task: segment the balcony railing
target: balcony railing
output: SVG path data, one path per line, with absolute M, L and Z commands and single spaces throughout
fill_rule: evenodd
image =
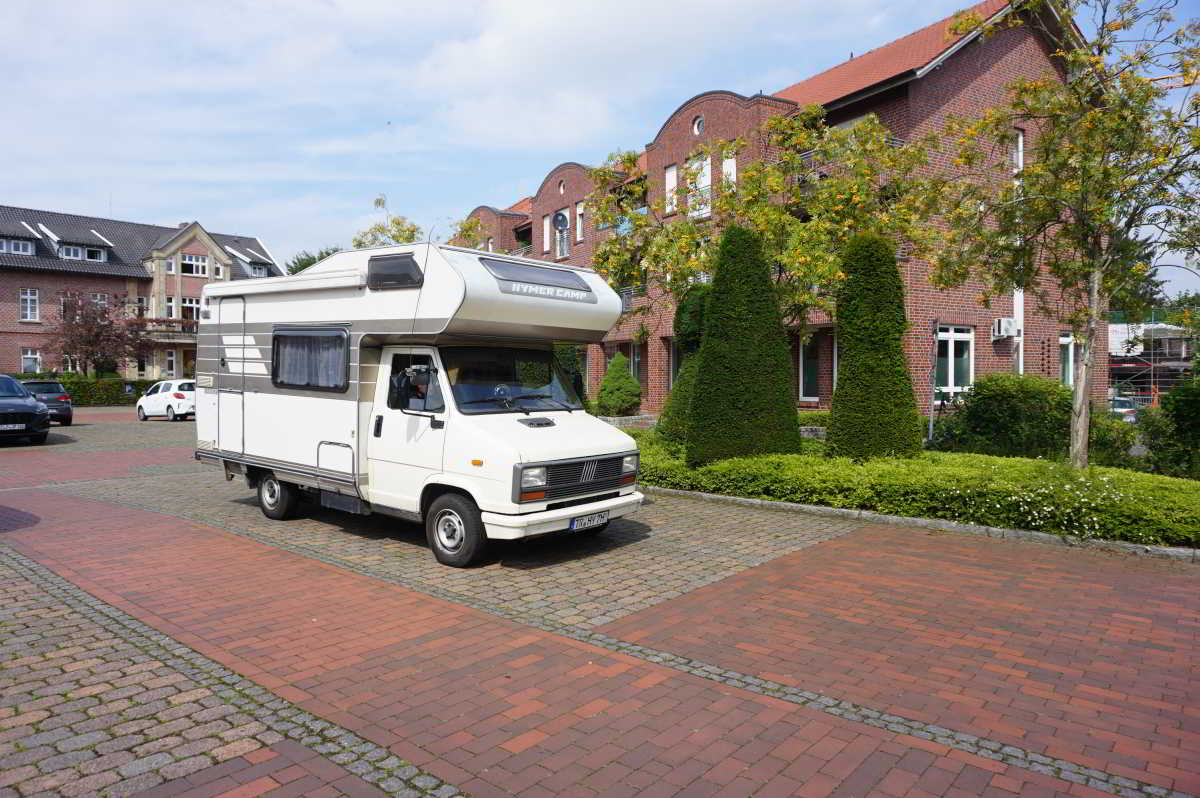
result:
M 532 243 L 524 246 L 518 247 L 512 250 L 511 254 L 520 257 L 530 257 L 533 250 Z
M 622 312 L 627 312 L 632 310 L 634 306 L 634 298 L 640 296 L 645 296 L 646 292 L 645 286 L 630 286 L 616 289 L 621 301 L 621 308 Z
M 176 342 L 195 343 L 197 334 L 197 321 L 190 319 L 154 318 L 144 320 L 143 332 L 152 340 L 164 342 Z

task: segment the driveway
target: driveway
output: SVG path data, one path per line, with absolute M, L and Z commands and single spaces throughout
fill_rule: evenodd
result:
M 268 522 L 243 485 L 189 459 L 194 424 L 125 421 L 120 412 L 91 411 L 52 435 L 49 446 L 0 448 L 0 798 L 40 794 L 189 795 L 756 795 L 1200 795 L 1200 570 L 1189 566 L 1100 553 L 886 527 L 667 497 L 596 537 L 500 544 L 484 567 L 458 571 L 435 565 L 418 527 L 383 518 L 361 518 L 313 508 L 294 522 Z

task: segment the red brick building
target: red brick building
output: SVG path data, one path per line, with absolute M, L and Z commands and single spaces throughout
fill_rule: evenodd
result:
M 62 318 L 63 296 L 82 292 L 98 303 L 125 302 L 129 313 L 149 319 L 148 333 L 154 347 L 148 359 L 128 364 L 125 376 L 154 379 L 190 375 L 194 372 L 197 321 L 201 312 L 203 286 L 206 282 L 282 275 L 281 271 L 258 238 L 210 233 L 196 222 L 166 227 L 0 205 L 0 373 L 74 371 L 78 364 L 53 352 L 53 331 Z
M 673 192 L 697 146 L 707 140 L 728 140 L 755 132 L 770 116 L 793 113 L 807 104 L 823 104 L 829 125 L 845 124 L 872 112 L 900 140 L 940 132 L 950 115 L 973 116 L 1006 100 L 1006 86 L 1019 77 L 1058 74 L 1046 42 L 1030 26 L 1008 28 L 988 36 L 952 34 L 949 17 L 772 94 L 746 97 L 727 91 L 707 91 L 686 101 L 668 116 L 642 154 L 651 202 Z M 933 289 L 928 263 L 909 258 L 901 262 L 910 327 L 904 340 L 919 404 L 927 407 L 936 383 L 939 398 L 962 391 L 980 374 L 1015 371 L 1060 378 L 1060 358 L 1074 350 L 1059 313 L 1045 313 L 1034 299 L 1018 293 L 995 300 L 986 309 L 976 301 L 984 285 L 972 282 L 953 290 Z M 584 203 L 592 187 L 586 167 L 569 161 L 548 172 L 535 194 L 500 212 L 482 206 L 471 213 L 481 221 L 492 248 L 566 264 L 588 266 L 599 237 L 612 232 L 598 229 L 588 220 Z M 645 310 L 625 315 L 600 346 L 589 347 L 588 388 L 594 392 L 614 351 L 625 352 L 643 388 L 643 412 L 659 411 L 679 366 L 673 342 L 673 306 L 669 297 L 654 295 L 624 292 L 629 307 Z M 808 408 L 829 407 L 837 371 L 836 327 L 827 317 L 809 319 L 814 333 L 803 347 L 794 339 L 797 405 Z M 700 187 L 720 179 L 736 180 L 738 168 L 762 156 L 751 147 L 732 158 L 701 164 Z M 1096 398 L 1107 396 L 1107 341 L 1101 332 L 1092 377 Z M 984 19 L 1007 12 L 1006 0 L 987 0 L 973 7 Z M 1014 168 L 1021 168 L 1024 147 L 1013 154 Z M 992 335 L 998 319 L 1003 332 L 1016 334 Z M 560 212 L 567 224 L 553 224 Z

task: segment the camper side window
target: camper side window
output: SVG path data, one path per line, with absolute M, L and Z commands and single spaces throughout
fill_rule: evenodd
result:
M 368 262 L 367 284 L 369 288 L 376 290 L 387 290 L 419 287 L 422 283 L 422 274 L 412 254 L 405 253 L 396 255 L 380 255 L 371 257 Z
M 405 370 L 411 366 L 432 368 L 432 358 L 428 355 L 395 354 L 392 360 L 387 404 L 390 409 L 412 410 L 439 413 L 445 411 L 445 405 L 437 375 L 419 375 L 410 381 L 410 388 L 407 396 L 402 396 L 399 390 L 401 379 L 405 374 Z
M 343 392 L 348 388 L 348 337 L 345 330 L 277 330 L 273 337 L 272 381 L 278 387 L 284 387 Z

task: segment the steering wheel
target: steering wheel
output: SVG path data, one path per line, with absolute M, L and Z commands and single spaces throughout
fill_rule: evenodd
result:
M 493 391 L 493 395 L 500 398 L 509 398 L 511 394 L 511 387 L 505 384 L 498 384 Z

